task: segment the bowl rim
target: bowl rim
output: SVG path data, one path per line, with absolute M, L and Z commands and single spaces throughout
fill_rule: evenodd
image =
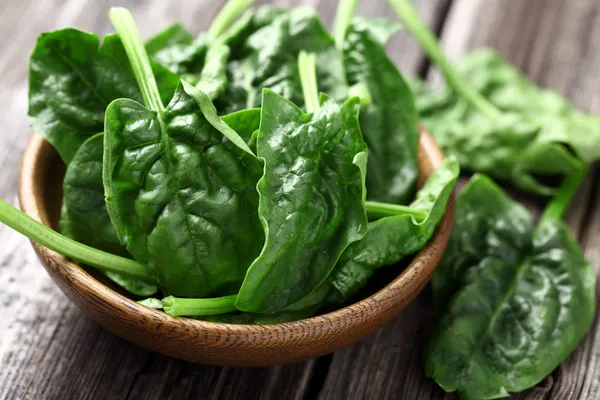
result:
M 363 299 L 330 312 L 301 320 L 271 324 L 235 324 L 214 322 L 178 317 L 172 317 L 161 311 L 146 307 L 108 287 L 96 279 L 76 262 L 65 257 L 34 242 L 32 244 L 46 269 L 50 268 L 76 290 L 88 291 L 97 300 L 113 308 L 115 312 L 135 313 L 153 321 L 152 328 L 156 330 L 184 328 L 219 334 L 238 335 L 259 330 L 264 333 L 297 330 L 304 332 L 307 326 L 325 322 L 329 326 L 328 333 L 332 330 L 342 330 L 337 334 L 349 333 L 358 329 L 363 337 L 390 320 L 419 294 L 429 281 L 446 247 L 453 224 L 455 193 L 453 192 L 447 204 L 445 214 L 425 247 L 418 252 L 408 266 L 399 273 L 392 281 L 375 293 Z M 35 176 L 38 168 L 42 167 L 53 149 L 42 137 L 34 133 L 27 146 L 22 161 L 19 179 L 19 199 L 22 210 L 35 219 L 50 227 L 49 217 L 41 198 L 36 193 Z M 444 156 L 436 141 L 420 126 L 419 143 L 419 179 L 420 185 L 443 160 Z M 308 334 L 293 337 L 295 342 L 305 343 L 315 339 Z M 377 321 L 373 321 L 372 306 L 377 304 L 378 314 Z M 422 162 L 431 164 L 427 172 L 423 171 Z M 48 258 L 56 259 L 57 263 L 49 263 Z

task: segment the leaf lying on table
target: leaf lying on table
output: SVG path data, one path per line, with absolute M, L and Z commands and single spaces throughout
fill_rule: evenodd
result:
M 426 371 L 445 391 L 456 391 L 466 398 L 489 399 L 506 396 L 537 384 L 566 358 L 583 338 L 594 318 L 595 299 L 595 274 L 564 222 L 558 218 L 544 218 L 535 230 L 531 216 L 523 207 L 509 199 L 493 181 L 483 175 L 475 175 L 460 194 L 457 204 L 454 230 L 449 245 L 433 279 L 434 296 L 438 304 L 445 306 L 433 336 L 426 349 Z
M 349 26 L 344 47 L 344 63 L 347 80 L 350 86 L 364 85 L 369 94 L 369 103 L 361 107 L 360 118 L 361 130 L 369 148 L 369 162 L 367 166 L 367 191 L 369 199 L 379 201 L 399 204 L 408 201 L 413 194 L 418 174 L 417 164 L 418 116 L 412 92 L 394 63 L 388 58 L 384 45 L 388 37 L 396 30 L 397 26 L 386 21 L 355 19 Z
M 253 157 L 246 157 L 248 148 L 240 137 L 217 117 L 215 108 L 205 95 L 184 82 L 176 91 L 175 95 L 164 112 L 164 125 L 159 121 L 157 113 L 132 100 L 126 99 L 115 100 L 108 108 L 106 115 L 104 177 L 107 204 L 111 219 L 121 240 L 136 259 L 148 263 L 170 294 L 188 297 L 202 297 L 214 294 L 233 294 L 239 286 L 250 264 L 257 256 L 263 243 L 264 237 L 257 214 L 258 196 L 255 189 L 258 178 L 252 171 L 262 171 L 257 167 L 248 168 L 246 164 L 259 162 Z
M 82 144 L 69 164 L 65 176 L 63 186 L 63 202 L 60 223 L 60 229 L 62 234 L 76 241 L 113 254 L 128 256 L 127 252 L 120 242 L 112 225 L 106 208 L 102 178 L 103 144 L 103 133 L 92 136 Z M 156 285 L 137 280 L 114 272 L 103 272 L 106 276 L 132 294 L 140 296 L 151 296 L 159 290 Z
M 105 109 L 111 101 L 118 98 L 129 98 L 140 101 L 141 96 L 122 44 L 117 35 L 109 35 L 105 37 L 101 46 L 97 35 L 69 28 L 46 33 L 39 36 L 30 60 L 29 77 L 29 115 L 33 117 L 33 129 L 51 143 L 59 153 L 62 159 L 68 164 L 81 144 L 87 139 L 97 133 L 103 131 Z M 169 102 L 180 79 L 158 64 L 152 64 L 157 80 L 163 102 Z
M 337 290 L 332 299 L 338 302 L 344 301 L 363 287 L 379 267 L 394 264 L 424 247 L 429 240 L 445 212 L 448 200 L 452 192 L 459 174 L 459 166 L 455 158 L 451 157 L 445 160 L 431 175 L 422 189 L 418 191 L 415 199 L 409 206 L 412 210 L 423 212 L 424 217 L 416 217 L 412 214 L 399 215 L 387 217 L 369 223 L 367 233 L 363 239 L 350 245 L 342 255 L 334 270 L 329 277 L 329 281 Z
M 280 311 L 309 294 L 327 278 L 344 249 L 351 243 L 362 238 L 366 230 L 367 222 L 364 205 L 364 170 L 366 162 L 366 145 L 362 139 L 358 119 L 359 102 L 356 97 L 339 106 L 333 99 L 322 96 L 320 108 L 313 114 L 306 114 L 288 100 L 267 89 L 263 93 L 261 121 L 257 142 L 257 154 L 265 161 L 264 174 L 257 186 L 260 196 L 259 213 L 265 232 L 266 240 L 262 252 L 249 268 L 235 306 L 242 311 L 271 313 Z
M 485 173 L 511 182 L 522 189 L 542 194 L 551 194 L 554 189 L 539 181 L 541 175 L 565 175 L 579 168 L 581 159 L 588 164 L 600 158 L 600 117 L 588 115 L 579 111 L 567 100 L 554 92 L 537 87 L 515 68 L 509 64 L 495 51 L 485 49 L 475 51 L 463 57 L 456 66 L 464 80 L 471 85 L 503 114 L 499 120 L 492 119 L 477 111 L 452 90 L 446 87 L 439 90 L 430 90 L 423 83 L 415 82 L 414 87 L 421 120 L 433 134 L 446 152 L 456 154 L 463 168 Z

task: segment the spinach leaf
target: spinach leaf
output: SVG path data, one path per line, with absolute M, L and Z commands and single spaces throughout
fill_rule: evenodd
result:
M 448 248 L 434 276 L 433 287 L 437 303 L 447 305 L 426 351 L 426 370 L 446 391 L 456 391 L 467 398 L 497 398 L 525 389 L 538 383 L 564 360 L 582 339 L 593 321 L 595 302 L 595 274 L 592 266 L 584 257 L 581 250 L 558 215 L 547 214 L 534 231 L 531 216 L 523 207 L 512 201 L 488 178 L 482 175 L 475 175 L 461 193 L 457 203 L 455 226 Z
M 407 0 L 388 0 L 408 31 L 412 33 L 428 55 L 440 68 L 444 75 L 448 88 L 432 94 L 421 84 L 417 84 L 420 109 L 424 123 L 428 126 L 447 152 L 456 153 L 463 167 L 508 180 L 522 189 L 545 195 L 553 194 L 554 188 L 543 183 L 539 178 L 544 175 L 566 175 L 576 172 L 583 163 L 590 163 L 600 158 L 600 134 L 598 129 L 600 117 L 586 115 L 578 111 L 566 100 L 554 93 L 542 90 L 531 83 L 520 73 L 492 51 L 476 52 L 461 62 L 463 75 L 459 74 L 443 54 L 436 37 L 423 22 L 414 6 Z
M 190 32 L 180 24 L 176 23 L 168 27 L 148 40 L 145 47 L 150 58 L 164 66 L 176 74 L 197 73 L 201 71 L 204 64 L 204 59 L 209 46 L 209 40 L 208 35 L 202 34 L 195 40 Z
M 448 87 L 436 91 L 428 89 L 423 83 L 415 83 L 417 103 L 424 124 L 429 128 L 446 152 L 457 154 L 462 166 L 468 169 L 487 173 L 504 180 L 509 180 L 522 189 L 542 194 L 551 194 L 554 189 L 540 182 L 538 178 L 543 175 L 566 175 L 581 165 L 577 155 L 581 155 L 585 162 L 591 162 L 600 157 L 596 144 L 600 141 L 597 132 L 600 125 L 600 118 L 579 112 L 565 99 L 553 92 L 544 90 L 536 86 L 494 51 L 483 49 L 471 53 L 462 58 L 457 65 L 457 69 L 468 83 L 504 114 L 497 120 L 487 118 Z M 576 156 L 570 151 L 575 150 Z
M 116 35 L 105 36 L 101 47 L 97 36 L 74 29 L 64 29 L 43 34 L 39 36 L 30 60 L 29 79 L 29 115 L 33 117 L 33 128 L 54 146 L 65 163 L 69 163 L 79 147 L 86 139 L 103 130 L 104 112 L 110 101 L 120 97 L 142 100 L 121 42 Z M 179 79 L 159 65 L 154 64 L 153 68 L 163 100 L 171 98 Z
M 84 142 L 77 151 L 67 169 L 63 185 L 63 202 L 60 223 L 60 229 L 62 234 L 76 241 L 113 254 L 128 256 L 127 252 L 119 241 L 109 218 L 104 199 L 104 188 L 102 182 L 103 134 L 101 133 L 93 136 Z M 149 296 L 156 293 L 158 289 L 156 285 L 137 280 L 115 272 L 107 271 L 103 273 L 114 282 L 132 294 L 140 296 Z
M 258 195 L 255 189 L 258 178 L 245 165 L 258 162 L 242 138 L 217 116 L 216 111 L 208 96 L 184 81 L 178 86 L 173 98 L 166 108 L 161 105 L 149 65 L 149 61 L 130 13 L 123 9 L 111 9 L 110 17 L 121 36 L 147 106 L 130 99 L 119 99 L 112 102 L 106 110 L 103 177 L 108 211 L 120 239 L 137 260 L 146 262 L 168 294 L 187 297 L 202 297 L 213 294 L 230 294 L 236 292 L 250 263 L 256 258 L 264 239 L 258 216 Z
M 342 255 L 334 270 L 329 277 L 329 281 L 337 290 L 335 297 L 338 302 L 346 300 L 364 286 L 377 269 L 382 266 L 395 264 L 405 257 L 416 252 L 425 246 L 445 212 L 447 203 L 454 187 L 459 174 L 459 168 L 457 160 L 450 156 L 434 171 L 425 184 L 418 192 L 415 199 L 404 214 L 389 216 L 369 223 L 367 233 L 363 239 L 350 245 Z
M 361 129 L 369 148 L 369 160 L 367 178 L 367 191 L 369 199 L 393 203 L 405 203 L 412 195 L 418 174 L 417 164 L 418 116 L 411 90 L 394 64 L 388 57 L 382 42 L 393 30 L 390 26 L 358 19 L 354 21 L 348 29 L 344 46 L 344 62 L 347 80 L 350 86 L 362 85 L 368 90 L 370 102 L 361 109 L 360 119 Z
M 221 119 L 235 131 L 248 145 L 251 150 L 256 153 L 256 141 L 260 124 L 260 118 L 261 112 L 260 108 L 255 108 L 253 109 L 246 109 L 222 116 Z M 262 175 L 262 171 L 258 174 Z
M 263 88 L 268 88 L 283 96 L 298 105 L 303 105 L 303 97 L 298 73 L 297 62 L 298 53 L 302 50 L 318 53 L 333 46 L 333 41 L 312 8 L 300 7 L 281 14 L 274 19 L 271 23 L 259 29 L 247 37 L 238 56 L 232 59 L 228 66 L 228 75 L 229 85 L 224 95 L 216 101 L 216 107 L 222 113 L 229 113 L 247 108 L 259 107 Z
M 159 124 L 157 113 L 132 100 L 122 99 L 112 102 L 106 112 L 105 163 L 105 188 L 109 213 L 119 236 L 136 259 L 148 262 L 170 294 L 191 297 L 202 297 L 238 286 L 252 260 L 257 256 L 264 239 L 257 215 L 258 197 L 255 188 L 258 177 L 252 175 L 241 160 L 244 152 L 227 139 L 210 100 L 196 102 L 194 88 L 185 84 L 179 86 L 173 99 L 164 112 L 164 125 Z
M 262 252 L 249 268 L 239 293 L 236 307 L 242 311 L 270 313 L 278 312 L 309 294 L 326 279 L 343 251 L 348 245 L 364 236 L 367 224 L 364 206 L 364 169 L 366 161 L 366 146 L 361 136 L 358 120 L 358 98 L 350 99 L 340 107 L 335 101 L 323 95 L 320 108 L 313 114 L 305 114 L 292 102 L 265 88 L 263 95 L 260 128 L 257 141 L 258 156 L 265 161 L 264 174 L 258 184 L 260 200 L 259 215 L 264 228 L 266 239 Z

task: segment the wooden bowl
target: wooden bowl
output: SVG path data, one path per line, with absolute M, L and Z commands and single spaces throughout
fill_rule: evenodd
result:
M 241 325 L 213 323 L 190 319 L 170 317 L 163 312 L 144 307 L 100 282 L 78 264 L 36 243 L 32 244 L 45 269 L 64 293 L 93 319 L 114 333 L 145 348 L 187 361 L 227 366 L 264 366 L 295 362 L 319 356 L 350 345 L 363 338 L 392 319 L 421 292 L 430 279 L 446 247 L 452 228 L 454 212 L 454 197 L 452 195 L 445 215 L 429 243 L 395 279 L 376 293 L 358 302 L 330 313 L 295 322 L 267 325 Z M 49 226 L 56 227 L 60 212 L 64 166 L 52 146 L 35 133 L 27 146 L 21 168 L 19 195 L 22 211 Z M 443 154 L 430 135 L 421 130 L 419 146 L 419 180 L 421 184 L 443 160 Z

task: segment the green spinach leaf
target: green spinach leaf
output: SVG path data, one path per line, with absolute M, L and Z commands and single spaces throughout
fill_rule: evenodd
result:
M 103 134 L 101 133 L 93 136 L 84 142 L 77 151 L 67 169 L 63 185 L 63 202 L 60 223 L 60 229 L 62 234 L 76 241 L 113 254 L 128 256 L 127 252 L 120 242 L 111 223 L 104 200 L 104 189 L 102 181 Z M 113 281 L 134 295 L 143 296 L 149 296 L 156 293 L 158 289 L 156 285 L 137 280 L 115 272 L 108 271 L 103 273 Z
M 117 232 L 135 258 L 148 263 L 171 295 L 197 297 L 230 292 L 239 286 L 249 265 L 258 254 L 264 239 L 257 214 L 258 198 L 255 188 L 258 177 L 253 175 L 244 163 L 251 162 L 242 150 L 228 140 L 225 134 L 236 134 L 216 116 L 216 111 L 205 95 L 185 83 L 179 86 L 173 99 L 164 112 L 164 124 L 160 123 L 156 112 L 128 99 L 115 100 L 107 110 L 106 125 L 104 175 L 108 209 Z
M 33 128 L 56 148 L 62 159 L 68 164 L 81 144 L 88 138 L 103 130 L 104 114 L 109 102 L 117 98 L 130 98 L 136 100 L 142 100 L 121 42 L 117 35 L 106 36 L 101 46 L 96 35 L 73 29 L 64 29 L 40 35 L 30 60 L 29 77 L 29 115 L 33 117 Z M 163 101 L 168 101 L 172 96 L 178 81 L 177 77 L 158 64 L 154 64 L 153 69 L 157 79 Z
M 350 245 L 342 255 L 334 270 L 329 277 L 329 281 L 337 290 L 335 297 L 338 302 L 346 300 L 364 286 L 377 269 L 382 266 L 395 264 L 405 257 L 416 252 L 425 246 L 445 212 L 447 203 L 454 187 L 459 174 L 459 168 L 457 160 L 450 156 L 434 171 L 409 207 L 411 212 L 383 218 L 369 223 L 367 233 L 363 239 Z
M 523 390 L 538 383 L 564 360 L 582 339 L 593 321 L 595 304 L 595 277 L 594 270 L 569 232 L 567 225 L 556 215 L 543 218 L 534 231 L 531 215 L 521 206 L 510 200 L 495 183 L 483 175 L 475 175 L 461 193 L 457 203 L 455 226 L 447 251 L 434 276 L 433 286 L 436 303 L 447 305 L 426 351 L 426 370 L 446 391 L 456 391 L 467 398 L 499 398 Z
M 326 279 L 343 251 L 348 245 L 364 236 L 367 224 L 364 206 L 364 169 L 366 162 L 366 146 L 361 136 L 358 120 L 359 99 L 354 98 L 340 106 L 333 100 L 323 96 L 320 108 L 313 114 L 306 114 L 289 101 L 270 90 L 265 89 L 262 103 L 260 128 L 257 141 L 258 156 L 265 161 L 264 174 L 258 184 L 260 198 L 259 213 L 265 232 L 266 240 L 262 252 L 249 268 L 235 306 L 242 311 L 270 313 L 278 312 L 312 292 Z
M 596 144 L 600 142 L 598 134 L 600 117 L 587 115 L 576 110 L 570 102 L 554 92 L 541 89 L 535 85 L 494 51 L 487 49 L 482 49 L 467 55 L 457 63 L 457 69 L 468 83 L 493 105 L 504 113 L 499 120 L 490 119 L 468 104 L 455 92 L 447 87 L 436 91 L 429 90 L 422 82 L 414 84 L 417 103 L 424 124 L 429 128 L 446 152 L 457 154 L 463 168 L 487 173 L 501 179 L 510 181 L 522 189 L 542 194 L 551 194 L 554 189 L 540 182 L 539 177 L 545 175 L 565 175 L 580 167 L 579 154 L 585 162 L 592 162 L 600 157 Z
M 412 195 L 418 174 L 417 164 L 418 116 L 412 92 L 395 65 L 388 57 L 382 41 L 394 31 L 392 25 L 357 19 L 349 26 L 344 47 L 344 65 L 349 86 L 363 85 L 369 93 L 370 102 L 362 108 L 360 116 L 361 129 L 369 148 L 369 160 L 367 178 L 367 192 L 370 200 L 394 203 L 405 203 Z
M 263 88 L 268 88 L 283 96 L 298 105 L 303 105 L 303 100 L 297 65 L 298 54 L 301 50 L 318 53 L 333 47 L 333 40 L 326 31 L 317 15 L 311 8 L 300 7 L 280 14 L 269 24 L 262 27 L 248 36 L 244 42 L 242 50 L 234 52 L 235 56 L 228 65 L 228 76 L 229 84 L 225 93 L 215 104 L 221 113 L 229 113 L 248 108 L 260 107 L 261 96 Z

